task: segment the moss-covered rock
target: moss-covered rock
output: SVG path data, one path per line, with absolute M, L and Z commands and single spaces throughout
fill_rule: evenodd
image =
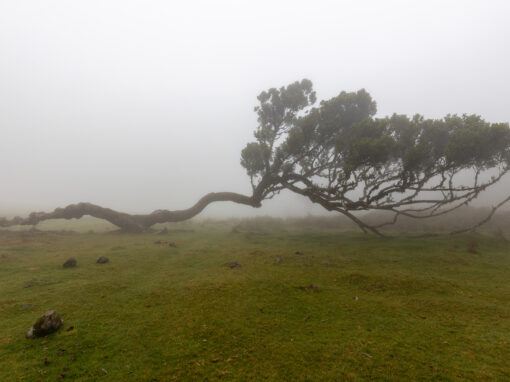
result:
M 38 318 L 34 324 L 28 331 L 26 334 L 26 338 L 33 338 L 42 337 L 52 333 L 58 330 L 62 326 L 64 322 L 61 318 L 59 314 L 53 310 L 48 310 L 44 315 Z

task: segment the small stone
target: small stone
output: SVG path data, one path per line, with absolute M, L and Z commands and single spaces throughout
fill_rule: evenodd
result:
M 282 259 L 278 257 L 278 258 L 275 259 L 275 263 L 278 264 L 282 262 Z
M 32 306 L 33 305 L 29 303 L 28 303 L 21 304 L 21 307 L 24 308 L 28 308 Z
M 303 255 L 304 253 L 300 251 L 296 251 L 295 254 L 298 255 Z
M 313 284 L 311 284 L 307 286 L 302 286 L 296 287 L 296 288 L 307 291 L 312 292 L 319 292 L 320 290 L 318 286 Z
M 28 331 L 26 334 L 26 338 L 33 338 L 42 337 L 52 333 L 58 330 L 63 325 L 63 321 L 58 313 L 53 310 L 48 310 L 44 315 L 38 318 L 34 324 Z
M 176 243 L 172 242 L 171 241 L 168 245 L 171 247 L 176 248 L 177 248 L 177 247 Z
M 108 258 L 104 256 L 100 256 L 96 262 L 96 263 L 100 264 L 104 264 L 109 262 L 109 258 Z
M 70 326 L 65 330 L 68 332 L 74 330 L 74 326 Z
M 70 258 L 63 264 L 63 268 L 71 268 L 76 267 L 77 263 L 77 260 L 73 258 Z
M 225 264 L 232 269 L 236 268 L 240 268 L 241 266 L 238 262 L 234 261 L 236 262 L 229 262 Z

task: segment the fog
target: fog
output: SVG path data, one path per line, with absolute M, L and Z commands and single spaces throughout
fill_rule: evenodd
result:
M 492 122 L 510 122 L 510 48 L 510 3 L 506 1 L 255 1 L 249 2 L 235 1 L 16 1 L 0 1 L 0 177 L 0 216 L 35 210 L 48 210 L 81 200 L 128 212 L 149 212 L 155 209 L 178 209 L 188 207 L 208 191 L 251 192 L 249 180 L 240 164 L 240 150 L 252 139 L 257 117 L 253 111 L 260 91 L 305 78 L 312 80 L 319 99 L 331 98 L 343 90 L 367 89 L 378 104 L 378 115 L 419 113 L 429 118 L 439 118 L 449 113 L 474 113 Z M 256 210 L 243 206 L 217 203 L 206 210 L 204 216 L 233 216 L 260 214 L 299 216 L 323 211 L 297 196 L 282 194 Z M 508 179 L 495 190 L 485 195 L 481 203 L 487 204 L 510 188 Z

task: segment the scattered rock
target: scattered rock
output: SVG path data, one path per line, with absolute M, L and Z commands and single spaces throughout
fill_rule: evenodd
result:
M 21 308 L 28 308 L 32 306 L 32 304 L 28 303 L 23 303 L 25 304 L 21 304 Z
M 71 268 L 76 267 L 77 263 L 77 260 L 73 258 L 70 258 L 63 264 L 63 268 Z
M 52 284 L 55 282 L 51 282 L 40 280 L 28 280 L 25 284 L 25 288 L 29 288 L 32 287 L 36 285 L 47 285 Z
M 97 260 L 96 263 L 100 264 L 104 264 L 109 262 L 109 258 L 108 258 L 104 256 L 100 256 Z
M 295 254 L 298 255 L 303 255 L 304 253 L 300 251 L 296 251 Z
M 236 268 L 240 268 L 241 266 L 238 262 L 234 261 L 236 262 L 229 262 L 225 264 L 232 269 Z
M 122 246 L 121 246 L 115 246 L 110 249 L 112 250 L 121 250 L 126 248 Z
M 177 248 L 177 244 L 175 242 L 171 242 L 167 241 L 158 240 L 154 242 L 154 244 L 161 245 L 167 245 L 171 247 Z
M 53 310 L 48 310 L 44 315 L 38 318 L 34 324 L 28 331 L 26 334 L 26 338 L 36 338 L 45 336 L 54 332 L 58 330 L 63 325 L 63 321 L 58 313 Z
M 278 257 L 279 258 L 276 258 L 274 262 L 276 263 L 274 264 L 280 264 L 282 261 L 282 259 Z
M 307 286 L 300 286 L 296 287 L 296 288 L 307 291 L 314 292 L 319 292 L 319 287 L 317 285 L 311 284 Z

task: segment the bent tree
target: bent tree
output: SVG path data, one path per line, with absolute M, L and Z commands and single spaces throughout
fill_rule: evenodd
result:
M 263 92 L 258 96 L 259 105 L 255 108 L 258 118 L 258 125 L 254 133 L 255 141 L 247 144 L 241 153 L 241 165 L 245 168 L 252 187 L 252 196 L 229 192 L 208 193 L 189 209 L 175 211 L 159 210 L 143 215 L 134 215 L 120 212 L 88 203 L 73 204 L 49 213 L 32 213 L 26 218 L 0 219 L 0 226 L 33 225 L 48 219 L 71 219 L 89 215 L 106 220 L 127 232 L 144 232 L 156 223 L 177 222 L 192 218 L 213 202 L 226 201 L 257 207 L 265 200 L 273 197 L 285 189 L 303 196 L 329 210 L 338 212 L 351 219 L 365 232 L 371 232 L 381 235 L 379 229 L 396 222 L 400 216 L 422 219 L 445 214 L 469 203 L 490 186 L 500 181 L 510 168 L 510 129 L 508 123 L 489 123 L 475 115 L 448 115 L 440 119 L 426 119 L 418 114 L 412 117 L 394 114 L 390 117 L 375 118 L 376 106 L 369 93 L 362 89 L 356 92 L 342 92 L 336 97 L 322 101 L 315 108 L 316 97 L 311 81 L 306 79 L 278 89 L 273 88 Z M 393 216 L 386 222 L 371 226 L 359 213 L 376 210 L 388 212 Z M 495 205 L 487 216 L 476 225 L 487 222 L 499 207 L 509 200 L 510 196 Z
M 286 189 L 301 195 L 331 211 L 336 211 L 350 218 L 365 232 L 380 233 L 378 229 L 396 222 L 400 215 L 421 219 L 445 214 L 469 203 L 490 186 L 498 182 L 509 171 L 510 157 L 510 129 L 508 123 L 489 123 L 475 115 L 448 115 L 441 119 L 426 119 L 418 114 L 411 118 L 395 114 L 385 118 L 375 118 L 376 104 L 365 90 L 350 93 L 342 92 L 336 97 L 320 102 L 319 107 L 311 107 L 316 98 L 310 81 L 304 80 L 279 89 L 272 89 L 259 95 L 260 106 L 256 108 L 259 125 L 255 133 L 256 141 L 248 144 L 242 152 L 241 164 L 245 167 L 255 189 L 261 184 L 269 184 L 267 189 L 273 193 Z M 376 226 L 367 223 L 355 213 L 375 210 L 385 211 L 393 215 L 391 219 Z M 502 204 L 509 201 L 510 196 L 493 207 L 489 215 L 477 225 L 486 222 Z

